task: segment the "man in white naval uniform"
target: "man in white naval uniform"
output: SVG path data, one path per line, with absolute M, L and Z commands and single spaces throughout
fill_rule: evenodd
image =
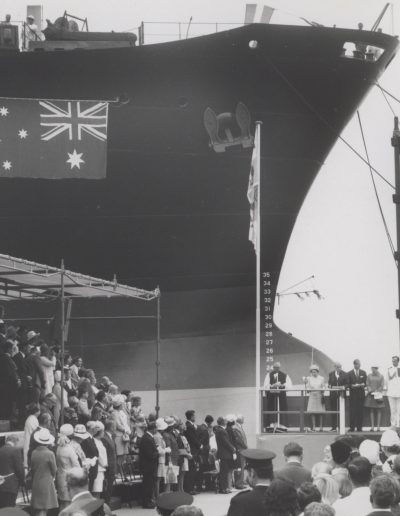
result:
M 386 380 L 387 384 L 387 394 L 390 407 L 391 415 L 391 425 L 398 427 L 400 426 L 400 377 L 399 356 L 392 356 L 392 366 L 388 369 L 387 374 Z

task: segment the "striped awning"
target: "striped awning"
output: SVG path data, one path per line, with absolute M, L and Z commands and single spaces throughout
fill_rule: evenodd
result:
M 0 300 L 35 299 L 42 299 L 57 298 L 61 296 L 62 280 L 64 284 L 64 297 L 69 298 L 104 298 L 121 297 L 139 299 L 146 301 L 154 300 L 160 296 L 159 288 L 149 291 L 118 283 L 117 280 L 109 281 L 62 269 L 44 265 L 22 259 L 0 254 Z

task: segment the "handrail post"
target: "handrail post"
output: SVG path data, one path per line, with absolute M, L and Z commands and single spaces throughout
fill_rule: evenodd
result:
M 339 402 L 339 434 L 343 436 L 346 432 L 345 427 L 345 401 L 346 391 L 344 390 L 340 393 Z

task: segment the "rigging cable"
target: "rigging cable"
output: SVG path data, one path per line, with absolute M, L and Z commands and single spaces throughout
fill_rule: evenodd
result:
M 309 277 L 304 279 L 305 280 L 300 281 L 293 285 L 289 287 L 288 287 L 280 292 L 279 295 L 280 295 L 304 283 L 307 281 L 312 280 L 310 279 L 314 278 L 314 275 L 313 275 Z
M 399 100 L 394 97 L 394 96 L 387 92 L 380 86 L 379 82 L 376 83 L 376 84 L 380 90 L 387 104 L 393 115 L 394 116 L 396 116 L 396 114 L 392 106 L 387 97 L 387 95 L 389 95 L 393 98 L 399 102 Z
M 371 166 L 370 167 L 370 174 L 375 194 L 385 231 L 394 260 L 396 266 L 398 266 L 397 262 L 395 258 L 395 249 L 389 230 L 383 211 L 381 203 L 377 189 Z M 365 152 L 368 163 L 370 163 L 369 155 L 367 147 L 363 128 L 359 111 L 357 109 L 357 115 Z
M 380 88 L 381 91 L 389 96 L 393 99 L 400 104 L 400 100 L 394 95 L 388 91 L 379 84 L 379 82 L 376 82 L 378 83 L 374 83 Z
M 336 137 L 338 139 L 339 139 L 362 161 L 376 174 L 386 183 L 395 191 L 395 186 L 391 183 L 362 156 L 348 141 L 341 136 L 341 135 L 319 112 L 304 96 L 287 78 L 284 73 L 280 71 L 278 67 L 275 65 L 271 59 L 267 59 L 268 61 L 276 72 L 283 80 L 294 92 L 307 107 L 321 120 Z

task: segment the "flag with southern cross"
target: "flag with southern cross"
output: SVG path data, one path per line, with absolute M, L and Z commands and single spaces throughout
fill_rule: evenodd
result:
M 106 177 L 107 139 L 108 103 L 103 101 L 50 100 L 46 99 L 25 100 L 0 98 L 0 177 L 61 179 L 72 178 L 100 179 Z

